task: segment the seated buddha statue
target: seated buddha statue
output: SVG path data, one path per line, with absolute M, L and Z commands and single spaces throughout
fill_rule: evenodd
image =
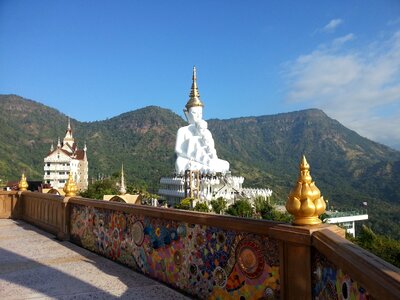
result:
M 203 105 L 198 91 L 196 77 L 196 70 L 194 66 L 193 73 L 193 81 L 189 100 L 186 105 L 184 111 L 186 117 L 189 125 L 182 127 L 178 130 L 175 151 L 177 156 L 176 165 L 176 173 L 182 174 L 187 170 L 197 170 L 201 173 L 208 173 L 212 174 L 217 173 L 225 173 L 229 172 L 229 162 L 219 159 L 216 152 L 213 138 L 211 133 L 208 129 L 207 122 L 203 120 Z

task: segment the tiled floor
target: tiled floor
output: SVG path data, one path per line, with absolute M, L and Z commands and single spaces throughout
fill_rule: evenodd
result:
M 22 221 L 0 219 L 0 299 L 126 299 L 189 299 L 189 298 L 166 286 L 129 269 L 68 242 L 61 242 L 57 240 L 50 234 L 44 232 Z

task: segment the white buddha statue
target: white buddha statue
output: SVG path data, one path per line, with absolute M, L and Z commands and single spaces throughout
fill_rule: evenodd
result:
M 194 66 L 193 71 L 193 81 L 190 96 L 190 98 L 185 107 L 184 112 L 189 124 L 188 126 L 182 127 L 178 130 L 175 151 L 177 155 L 176 166 L 176 171 L 178 174 L 182 174 L 187 170 L 197 170 L 203 173 L 209 173 L 213 174 L 218 172 L 225 173 L 229 172 L 229 162 L 224 160 L 218 159 L 212 135 L 207 126 L 207 122 L 203 120 L 202 114 L 204 105 L 201 101 L 197 86 L 196 75 L 196 70 Z

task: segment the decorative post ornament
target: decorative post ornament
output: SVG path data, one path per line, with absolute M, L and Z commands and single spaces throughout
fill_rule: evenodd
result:
M 72 172 L 70 172 L 69 175 L 68 179 L 63 189 L 64 193 L 65 191 L 65 196 L 70 197 L 76 196 L 76 193 L 78 190 L 75 183 L 73 179 Z
M 300 164 L 300 174 L 296 185 L 290 193 L 286 204 L 286 208 L 289 213 L 294 216 L 293 225 L 316 225 L 322 223 L 318 216 L 325 212 L 326 206 L 325 201 L 321 195 L 320 191 L 312 180 L 309 169 L 311 169 L 304 155 Z
M 28 187 L 29 186 L 26 178 L 24 173 L 22 173 L 21 180 L 19 182 L 18 187 L 19 191 L 26 191 Z

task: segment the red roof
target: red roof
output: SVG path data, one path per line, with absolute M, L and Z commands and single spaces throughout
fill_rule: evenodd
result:
M 85 155 L 85 151 L 83 150 L 77 150 L 75 151 L 76 159 L 81 160 L 83 160 Z
M 48 154 L 46 157 L 50 156 L 52 154 L 58 150 L 59 150 L 65 154 L 66 155 L 72 158 L 80 160 L 83 160 L 85 155 L 85 151 L 83 150 L 78 150 L 72 151 L 70 152 L 64 149 L 60 148 L 56 148 L 56 149 L 49 153 Z M 74 143 L 74 147 L 76 150 L 76 146 Z M 70 146 L 69 148 L 71 148 Z

